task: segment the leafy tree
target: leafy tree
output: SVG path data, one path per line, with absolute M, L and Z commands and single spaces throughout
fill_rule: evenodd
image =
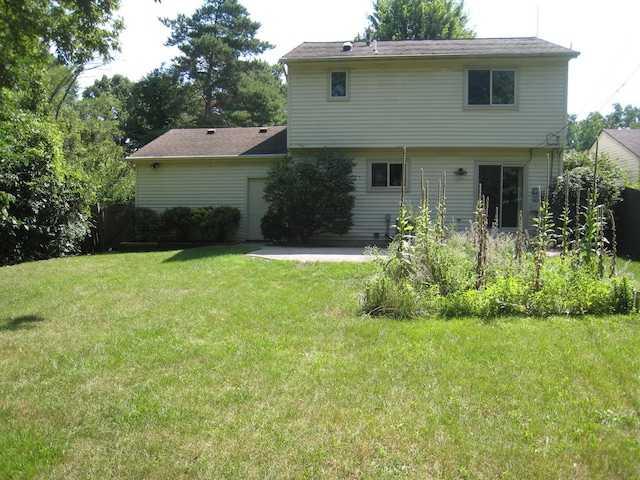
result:
M 127 77 L 117 74 L 112 77 L 108 77 L 104 74 L 101 79 L 96 80 L 93 84 L 85 88 L 82 94 L 83 99 L 95 99 L 107 95 L 109 95 L 118 100 L 121 105 L 131 94 L 133 84 Z M 122 116 L 120 112 L 122 108 L 114 110 L 114 114 L 119 118 Z
M 0 263 L 5 264 L 75 253 L 87 232 L 85 186 L 83 172 L 64 159 L 63 152 L 67 153 L 65 125 L 59 121 L 63 111 L 76 103 L 77 76 L 88 62 L 97 56 L 106 61 L 117 46 L 118 36 L 124 25 L 114 15 L 120 0 L 0 0 L 0 131 Z M 95 128 L 102 127 L 97 120 Z
M 19 88 L 24 89 L 37 87 L 40 74 L 49 62 L 49 52 L 54 52 L 59 61 L 66 65 L 83 65 L 98 55 L 106 60 L 110 59 L 110 52 L 118 47 L 118 36 L 123 27 L 122 21 L 113 17 L 119 6 L 120 0 L 1 0 L 0 6 L 0 88 Z
M 284 72 L 282 66 L 272 66 L 263 61 L 255 60 L 244 64 L 244 70 L 238 77 L 238 81 L 231 89 L 231 102 L 228 106 L 225 123 L 229 125 L 242 126 L 269 125 L 282 125 L 286 123 L 286 87 L 281 79 Z
M 586 151 L 592 146 L 602 129 L 617 129 L 640 128 L 640 108 L 630 105 L 623 108 L 619 103 L 613 105 L 613 112 L 605 116 L 598 112 L 592 112 L 583 120 L 577 120 L 576 114 L 569 117 L 567 136 L 567 146 L 568 150 Z
M 570 117 L 567 135 L 567 146 L 568 150 L 585 151 L 589 149 L 601 131 L 606 125 L 605 118 L 598 112 L 592 112 L 583 120 L 577 121 L 575 114 Z
M 587 204 L 587 198 L 588 192 L 593 192 L 594 184 L 597 191 L 597 202 L 605 207 L 606 211 L 611 211 L 620 198 L 624 176 L 622 170 L 611 162 L 606 155 L 599 155 L 596 166 L 594 155 L 587 151 L 573 151 L 567 153 L 564 157 L 564 170 L 562 176 L 550 191 L 550 203 L 557 225 L 561 224 L 561 215 L 567 199 L 568 201 L 568 214 L 575 219 L 578 204 L 581 211 Z M 579 211 L 580 221 L 583 212 Z M 573 221 L 573 226 L 578 222 Z
M 64 137 L 63 151 L 67 163 L 77 171 L 78 179 L 81 184 L 84 200 L 87 204 L 103 206 L 116 203 L 131 203 L 134 197 L 134 169 L 126 160 L 125 136 L 120 126 L 119 116 L 123 114 L 120 100 L 110 93 L 79 99 L 72 107 L 65 109 L 59 121 Z
M 20 112 L 0 119 L 0 202 L 0 265 L 4 265 L 77 253 L 88 230 L 88 223 L 82 207 L 82 199 L 72 172 L 67 169 L 62 158 L 62 141 L 55 124 L 31 113 Z
M 289 159 L 277 161 L 270 168 L 268 180 L 264 190 L 264 197 L 270 205 L 261 225 L 264 238 L 279 241 L 287 241 L 304 244 L 309 243 L 312 237 L 320 233 L 347 234 L 353 224 L 352 211 L 355 200 L 351 194 L 355 189 L 355 180 L 352 174 L 354 161 L 334 152 L 324 151 L 316 159 L 307 161 Z
M 465 27 L 469 20 L 468 14 L 464 9 L 464 0 L 376 0 L 373 6 L 375 11 L 369 18 L 371 32 L 378 40 L 407 40 L 475 38 L 476 34 L 473 30 Z
M 613 104 L 614 111 L 606 117 L 606 128 L 611 129 L 640 128 L 640 107 L 636 107 L 631 105 L 628 105 L 623 109 L 619 103 Z
M 179 75 L 172 69 L 159 68 L 153 71 L 134 84 L 126 101 L 126 108 L 128 116 L 123 127 L 129 140 L 129 149 L 134 150 L 140 148 L 171 128 L 183 128 L 196 126 L 201 98 L 193 84 L 182 81 Z
M 201 125 L 242 126 L 248 125 L 252 115 L 234 115 L 234 112 L 250 112 L 270 109 L 259 106 L 261 102 L 270 103 L 275 95 L 259 96 L 249 104 L 245 102 L 251 93 L 251 89 L 256 90 L 254 79 L 262 76 L 265 70 L 262 62 L 251 62 L 246 60 L 269 49 L 273 46 L 256 38 L 256 34 L 260 24 L 251 20 L 246 9 L 235 0 L 205 0 L 205 4 L 190 17 L 181 14 L 175 19 L 162 19 L 163 24 L 172 29 L 172 34 L 167 42 L 167 46 L 177 46 L 183 54 L 174 60 L 177 71 L 196 86 L 204 101 L 203 113 L 199 122 Z M 281 94 L 281 89 L 274 90 L 275 94 Z M 261 88 L 263 92 L 265 87 L 274 83 L 270 82 Z M 242 87 L 248 87 L 248 93 L 243 91 Z M 285 96 L 281 96 L 283 104 Z

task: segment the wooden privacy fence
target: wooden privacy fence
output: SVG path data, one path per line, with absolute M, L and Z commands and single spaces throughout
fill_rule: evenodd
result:
M 121 243 L 134 239 L 134 225 L 131 213 L 132 211 L 132 205 L 115 204 L 105 207 L 101 207 L 97 205 L 92 208 L 92 222 L 94 226 L 91 233 L 91 238 L 89 242 L 88 249 L 93 252 L 103 252 L 121 249 Z
M 618 252 L 623 255 L 628 256 L 634 259 L 640 259 L 640 190 L 625 188 L 622 193 L 622 201 L 617 206 L 615 210 L 616 226 L 618 246 Z

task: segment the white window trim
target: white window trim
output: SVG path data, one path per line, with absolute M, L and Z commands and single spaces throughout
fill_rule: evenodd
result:
M 380 158 L 378 159 L 367 159 L 367 166 L 366 185 L 367 191 L 374 192 L 392 192 L 396 193 L 401 191 L 402 187 L 401 185 L 397 186 L 372 186 L 372 165 L 377 163 L 396 164 L 402 164 L 402 160 L 396 159 Z M 408 158 L 406 161 L 404 174 L 405 190 L 407 193 L 409 190 L 409 182 L 410 162 Z
M 519 70 L 517 67 L 509 66 L 469 66 L 464 68 L 464 97 L 463 101 L 464 109 L 474 110 L 478 109 L 517 110 L 519 107 Z M 497 71 L 513 71 L 515 76 L 514 83 L 514 104 L 491 104 L 493 103 L 478 105 L 468 103 L 469 85 L 469 72 L 474 70 L 489 70 L 490 72 Z M 492 96 L 492 90 L 490 93 L 490 101 Z M 492 79 L 492 75 L 490 75 L 490 79 Z
M 350 95 L 351 89 L 350 80 L 351 74 L 349 69 L 333 69 L 328 72 L 327 79 L 328 83 L 327 86 L 327 96 L 329 101 L 338 101 L 336 102 L 346 101 L 350 100 Z M 346 73 L 346 96 L 333 96 L 331 91 L 332 81 L 332 75 L 335 73 Z

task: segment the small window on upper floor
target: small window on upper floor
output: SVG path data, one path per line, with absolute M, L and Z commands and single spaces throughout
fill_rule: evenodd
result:
M 403 164 L 399 162 L 375 161 L 371 161 L 369 164 L 369 188 L 378 188 L 401 187 L 402 183 Z
M 466 81 L 466 106 L 516 106 L 516 69 L 468 69 Z
M 332 71 L 330 74 L 330 99 L 348 99 L 348 72 L 344 71 Z

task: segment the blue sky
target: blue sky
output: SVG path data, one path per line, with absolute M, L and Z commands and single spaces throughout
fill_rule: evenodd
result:
M 638 0 L 611 0 L 604 2 L 577 0 L 465 0 L 465 7 L 470 15 L 469 25 L 482 37 L 524 37 L 535 36 L 580 52 L 580 56 L 570 61 L 568 112 L 583 118 L 592 111 L 599 111 L 604 114 L 611 113 L 613 103 L 640 105 L 640 43 L 637 32 L 640 7 Z M 371 0 L 239 0 L 249 12 L 252 19 L 262 24 L 258 37 L 277 46 L 262 56 L 269 63 L 276 63 L 280 57 L 304 41 L 342 41 L 351 39 L 359 32 L 363 32 L 367 24 L 367 15 L 373 11 Z M 135 81 L 175 56 L 177 51 L 164 46 L 170 31 L 158 21 L 158 17 L 174 18 L 179 12 L 190 15 L 203 4 L 203 0 L 164 0 L 159 4 L 151 0 L 121 0 L 122 6 L 119 13 L 128 27 L 121 37 L 122 50 L 109 65 L 87 73 L 81 81 L 84 86 L 104 74 L 109 76 L 119 73 Z

